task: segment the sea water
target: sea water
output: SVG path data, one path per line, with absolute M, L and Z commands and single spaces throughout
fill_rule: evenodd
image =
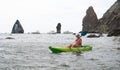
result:
M 79 56 L 74 53 L 68 52 L 69 53 L 64 53 L 54 54 L 47 48 L 50 46 L 66 46 L 73 42 L 75 40 L 75 36 L 71 34 L 0 34 L 0 70 L 120 70 L 120 37 L 106 37 L 106 35 L 103 36 L 105 37 L 95 38 L 87 38 L 86 36 L 82 37 L 83 42 L 81 43 L 84 45 L 89 45 L 93 47 L 94 48 L 90 51 L 82 52 Z M 8 37 L 10 38 L 12 39 L 8 39 Z

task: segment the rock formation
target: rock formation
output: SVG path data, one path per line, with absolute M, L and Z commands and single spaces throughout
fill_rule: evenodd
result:
M 23 27 L 21 25 L 19 21 L 20 20 L 17 20 L 14 25 L 12 29 L 12 32 L 10 33 L 24 33 Z
M 98 19 L 96 13 L 94 11 L 93 7 L 91 6 L 87 9 L 86 14 L 86 15 L 83 19 L 83 27 L 82 31 L 94 32 L 96 28 L 98 21 Z
M 112 31 L 120 29 L 120 0 L 119 0 L 113 4 L 106 12 L 100 20 L 101 20 L 100 23 L 105 26 L 104 30 L 101 30 L 103 28 L 99 28 L 99 30 L 100 30 L 103 32 L 107 32 L 107 33 Z
M 56 27 L 57 33 L 61 33 L 61 23 L 58 23 Z
M 90 34 L 92 35 L 88 35 L 87 38 L 98 38 L 101 37 L 94 34 Z
M 120 36 L 120 29 L 113 29 L 115 30 L 111 30 L 108 34 L 107 36 Z
M 83 30 L 81 31 L 86 31 L 91 32 L 89 31 L 104 33 L 108 33 L 108 36 L 116 36 L 120 35 L 120 0 L 117 0 L 105 13 L 101 19 L 97 20 L 97 18 L 94 13 L 89 13 L 87 12 L 90 12 L 90 6 L 88 9 L 86 13 L 87 13 L 85 17 L 84 16 L 83 23 Z M 95 11 L 92 11 L 92 7 L 91 10 L 91 12 L 93 12 Z M 91 14 L 91 18 L 90 16 Z

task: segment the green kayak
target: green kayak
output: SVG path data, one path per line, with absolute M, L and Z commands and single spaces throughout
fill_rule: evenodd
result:
M 87 51 L 92 50 L 92 47 L 90 46 L 83 46 L 78 48 L 74 48 L 62 47 L 57 47 L 49 46 L 49 49 L 53 52 L 51 53 L 55 53 L 68 52 L 76 52 Z

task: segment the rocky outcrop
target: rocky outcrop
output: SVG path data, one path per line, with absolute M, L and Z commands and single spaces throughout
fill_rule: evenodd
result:
M 24 33 L 23 27 L 21 25 L 19 21 L 20 20 L 17 20 L 14 25 L 12 29 L 12 32 L 10 33 Z
M 107 33 L 111 33 L 112 31 L 112 34 L 115 30 L 115 33 L 117 29 L 117 31 L 120 30 L 120 0 L 116 0 L 118 1 L 116 2 L 110 7 L 99 21 L 101 25 L 97 28 L 102 32 Z
M 12 37 L 11 37 L 7 37 L 4 39 L 16 39 Z
M 86 14 L 86 15 L 83 19 L 83 27 L 82 31 L 93 32 L 96 30 L 96 26 L 98 25 L 98 19 L 96 13 L 94 11 L 93 7 L 91 6 L 87 9 Z
M 56 27 L 57 33 L 61 33 L 61 23 L 58 23 Z
M 90 32 L 90 31 L 94 32 L 107 33 L 108 33 L 108 36 L 116 36 L 120 35 L 120 31 L 119 33 L 120 29 L 120 0 L 117 0 L 104 14 L 102 18 L 98 20 L 96 15 L 94 11 L 93 9 L 92 11 L 92 7 L 89 7 L 86 13 L 86 15 L 83 19 L 83 30 L 81 31 L 86 31 Z
M 40 34 L 40 32 L 38 31 L 34 32 L 31 32 L 31 34 Z
M 101 37 L 94 34 L 90 34 L 92 35 L 88 35 L 87 38 L 98 38 Z
M 113 36 L 120 36 L 120 29 L 116 30 L 118 29 L 115 30 L 115 29 L 111 31 L 110 31 L 107 36 L 110 36 L 108 37 Z

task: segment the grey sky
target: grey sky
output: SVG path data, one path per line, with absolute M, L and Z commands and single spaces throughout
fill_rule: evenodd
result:
M 116 0 L 0 0 L 0 33 L 10 33 L 14 24 L 17 19 L 21 21 L 20 22 L 24 29 L 26 33 L 29 32 L 37 31 L 37 30 L 43 33 L 44 32 L 48 32 L 52 30 L 56 31 L 56 26 L 59 21 L 62 25 L 62 32 L 68 30 L 74 32 L 79 32 L 82 28 L 82 20 L 86 13 L 86 9 L 87 10 L 89 6 L 93 6 L 94 9 L 98 17 L 100 19 L 107 10 L 109 8 L 114 4 Z

